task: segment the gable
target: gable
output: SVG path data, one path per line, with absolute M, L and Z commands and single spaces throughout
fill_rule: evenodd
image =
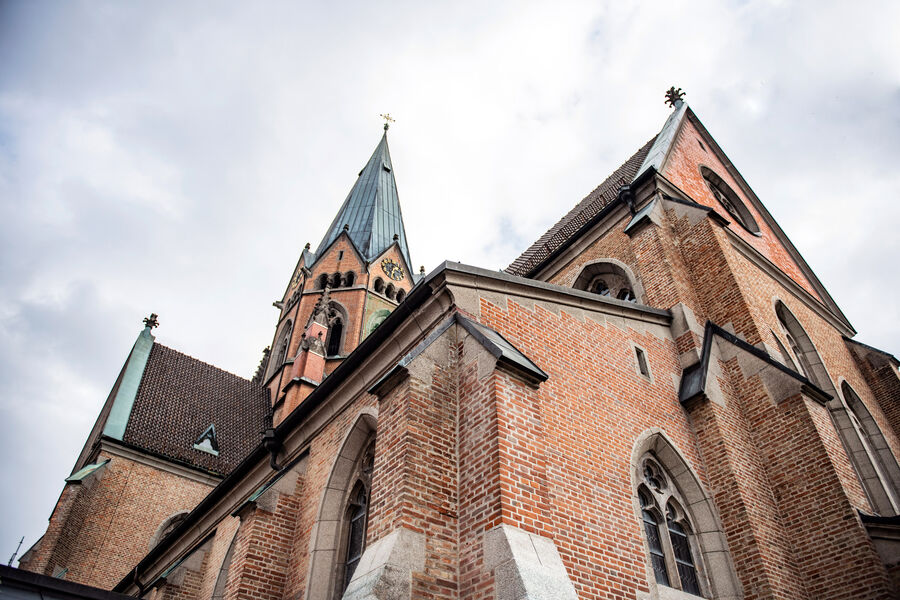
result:
M 683 191 L 693 200 L 713 210 L 730 222 L 729 228 L 815 297 L 822 301 L 821 296 L 804 272 L 803 267 L 790 254 L 785 238 L 773 229 L 770 217 L 729 161 L 692 113 L 688 110 L 687 117 L 683 121 L 661 171 L 662 175 Z M 742 226 L 715 196 L 711 187 L 702 174 L 707 169 L 719 178 L 726 188 L 732 191 L 749 213 L 759 230 L 758 235 Z

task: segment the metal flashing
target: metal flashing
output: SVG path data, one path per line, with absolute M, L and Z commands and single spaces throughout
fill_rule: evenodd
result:
M 470 319 L 456 312 L 456 318 L 459 324 L 478 341 L 499 361 L 516 370 L 534 382 L 544 382 L 550 377 L 524 354 L 503 337 L 500 333 L 493 329 Z
M 123 438 L 137 394 L 154 341 L 150 327 L 145 327 L 138 337 L 129 356 L 123 377 L 103 430 L 102 435 L 119 440 Z
M 713 337 L 718 337 L 744 352 L 748 353 L 796 381 L 800 385 L 800 390 L 814 400 L 823 404 L 832 399 L 830 395 L 822 390 L 803 375 L 777 361 L 766 352 L 750 344 L 711 322 L 707 321 L 705 328 L 700 360 L 696 363 L 684 369 L 679 389 L 679 401 L 683 404 L 705 393 L 711 355 Z
M 89 476 L 107 465 L 111 461 L 108 458 L 100 462 L 87 465 L 70 476 L 65 479 L 66 482 L 80 482 L 84 480 Z
M 635 214 L 625 228 L 623 233 L 631 235 L 642 223 L 651 221 L 650 214 L 658 201 L 655 198 L 646 205 Z
M 686 103 L 680 101 L 675 104 L 675 109 L 670 115 L 663 126 L 639 169 L 635 178 L 636 179 L 645 171 L 652 168 L 659 172 L 663 164 L 675 139 L 685 114 L 688 108 Z

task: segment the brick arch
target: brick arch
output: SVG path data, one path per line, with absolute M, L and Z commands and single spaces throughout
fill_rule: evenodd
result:
M 187 510 L 181 510 L 171 515 L 163 520 L 150 540 L 148 547 L 151 550 L 169 533 L 175 529 L 187 516 L 190 512 Z
M 670 484 L 677 489 L 676 498 L 692 533 L 692 545 L 699 555 L 696 560 L 705 598 L 737 598 L 743 596 L 742 587 L 735 571 L 728 549 L 727 540 L 711 494 L 704 488 L 694 470 L 664 431 L 654 427 L 638 436 L 632 452 L 630 468 L 632 477 L 633 505 L 638 524 L 643 523 L 638 490 L 643 487 L 643 462 L 649 455 L 664 470 Z M 670 589 L 656 584 L 648 557 L 647 562 L 647 575 L 652 598 L 663 598 Z M 649 557 L 649 548 L 641 528 L 645 555 Z
M 571 284 L 575 289 L 586 290 L 594 279 L 605 274 L 616 276 L 625 280 L 633 292 L 637 302 L 644 303 L 645 299 L 643 286 L 629 266 L 615 258 L 603 258 L 585 263 Z M 618 290 L 613 290 L 612 298 Z
M 338 577 L 342 574 L 338 553 L 341 546 L 342 523 L 348 498 L 356 481 L 355 476 L 356 468 L 376 432 L 377 413 L 375 409 L 368 408 L 361 411 L 354 424 L 345 437 L 340 450 L 333 463 L 324 491 L 310 541 L 310 565 L 307 582 L 307 592 L 304 597 L 308 600 L 334 600 Z

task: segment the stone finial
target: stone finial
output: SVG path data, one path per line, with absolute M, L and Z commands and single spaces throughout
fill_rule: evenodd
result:
M 666 102 L 669 106 L 675 107 L 679 104 L 683 102 L 683 98 L 685 95 L 685 93 L 680 87 L 676 89 L 673 85 L 665 94 Z
M 425 269 L 424 265 L 421 265 L 420 268 L 420 275 L 424 276 L 425 274 Z
M 307 242 L 304 247 L 305 250 L 310 250 L 311 246 L 312 245 L 308 242 Z
M 399 235 L 395 233 L 393 236 L 393 241 L 398 241 L 399 239 Z
M 344 224 L 343 229 L 345 231 L 349 231 L 349 224 Z
M 329 323 L 328 305 L 330 300 L 330 285 L 327 284 L 313 309 L 309 323 L 315 322 L 327 327 L 328 327 Z
M 146 328 L 151 328 L 149 329 L 155 328 L 159 326 L 158 316 L 156 313 L 152 313 L 149 317 L 143 319 L 143 324 L 144 322 Z

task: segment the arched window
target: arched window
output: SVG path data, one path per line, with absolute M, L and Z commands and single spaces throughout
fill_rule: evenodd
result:
M 341 598 L 351 580 L 365 549 L 368 520 L 368 513 L 371 495 L 371 484 L 374 464 L 375 441 L 373 437 L 367 444 L 353 475 L 355 482 L 347 499 L 343 520 L 339 570 L 340 574 L 339 584 L 336 588 L 335 598 Z
M 401 290 L 398 290 L 396 295 L 396 299 L 398 303 L 404 301 L 402 300 L 406 297 L 406 293 L 405 290 L 399 289 Z
M 797 319 L 782 302 L 778 301 L 775 307 L 776 315 L 781 326 L 791 352 L 800 372 L 821 389 L 827 392 L 833 387 L 822 362 L 811 340 Z
M 699 596 L 703 595 L 698 574 L 698 568 L 693 547 L 697 543 L 693 539 L 692 528 L 685 512 L 680 508 L 683 504 L 678 489 L 672 485 L 671 480 L 654 457 L 648 454 L 642 460 L 643 476 L 638 491 L 645 536 L 649 553 L 651 567 L 657 584 L 675 588 Z M 664 514 L 666 535 L 660 534 Z
M 319 289 L 323 289 L 327 286 L 329 279 L 327 274 L 323 274 L 318 277 L 317 282 L 317 288 Z
M 347 577 L 345 573 L 349 551 L 350 521 L 353 514 L 350 506 L 360 504 L 357 485 L 361 482 L 366 490 L 366 505 L 371 506 L 375 460 L 376 421 L 377 417 L 374 409 L 368 408 L 362 410 L 352 427 L 347 432 L 336 454 L 325 485 L 321 487 L 316 518 L 309 547 L 309 564 L 305 592 L 301 597 L 311 600 L 336 600 L 342 597 L 346 583 L 353 577 Z
M 714 172 L 705 166 L 701 166 L 700 171 L 710 190 L 716 199 L 728 213 L 735 220 L 746 230 L 756 235 L 760 235 L 760 230 L 758 225 L 750 212 L 741 200 L 739 196 Z
M 237 539 L 237 532 L 230 543 L 217 576 L 211 600 L 224 600 L 225 594 L 228 577 Z
M 338 271 L 332 274 L 330 283 L 332 288 L 337 288 L 341 287 L 341 282 L 342 276 Z
M 728 545 L 712 500 L 687 462 L 661 431 L 653 429 L 640 436 L 632 455 L 632 473 L 636 498 L 636 507 L 646 553 L 652 598 L 682 597 L 658 588 L 673 588 L 688 594 L 710 598 L 740 598 L 742 587 L 734 570 L 728 550 Z
M 384 292 L 385 284 L 383 278 L 377 277 L 374 282 L 373 287 L 374 291 L 380 294 Z
M 344 591 L 350 582 L 364 550 L 367 525 L 367 517 L 369 496 L 368 491 L 362 482 L 358 481 L 350 498 L 347 510 L 346 519 L 348 523 L 344 567 L 344 580 L 343 585 Z
M 328 356 L 338 356 L 341 354 L 343 331 L 344 325 L 341 317 L 336 317 L 329 323 L 328 340 L 327 338 L 326 351 Z
M 366 336 L 370 335 L 389 315 L 390 311 L 386 309 L 382 309 L 375 312 L 369 320 L 366 329 Z
M 292 330 L 292 321 L 288 320 L 285 325 L 281 338 L 278 343 L 274 357 L 275 360 L 270 364 L 270 375 L 275 373 L 284 363 L 287 359 Z
M 850 421 L 849 426 L 844 428 L 842 437 L 851 461 L 856 469 L 873 509 L 882 515 L 894 515 L 900 513 L 900 468 L 881 431 L 868 409 L 850 385 L 845 380 L 840 387 L 847 406 L 847 414 Z
M 355 282 L 355 273 L 349 270 L 344 276 L 344 285 L 347 287 L 352 287 Z
M 620 265 L 607 260 L 591 263 L 585 266 L 573 284 L 574 288 L 590 292 L 601 296 L 614 298 L 636 303 L 638 294 L 634 291 L 638 288 L 637 283 L 628 271 Z
M 395 293 L 395 286 L 392 284 L 388 284 L 385 290 L 385 296 L 389 298 L 390 299 L 394 299 Z
M 628 287 L 621 287 L 617 295 L 617 299 L 629 302 L 636 302 L 635 296 L 632 290 Z
M 590 284 L 589 290 L 593 293 L 603 296 L 610 296 L 610 290 L 608 285 L 603 278 L 598 277 Z

